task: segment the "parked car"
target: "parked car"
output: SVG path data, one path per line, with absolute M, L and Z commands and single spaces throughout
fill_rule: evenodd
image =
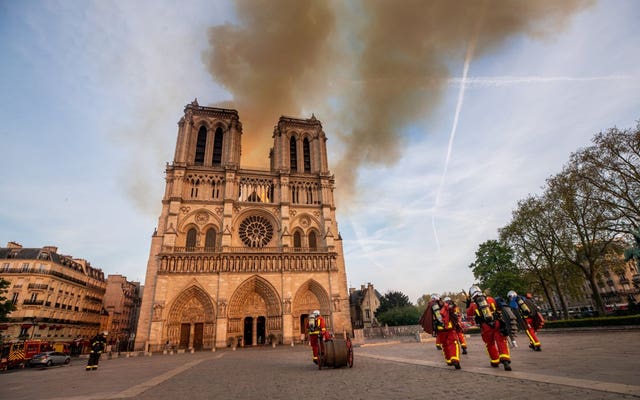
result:
M 60 352 L 52 351 L 47 352 L 39 353 L 35 355 L 31 358 L 29 362 L 29 366 L 33 367 L 38 366 L 44 366 L 48 367 L 57 364 L 69 364 L 71 360 L 70 356 L 64 353 Z

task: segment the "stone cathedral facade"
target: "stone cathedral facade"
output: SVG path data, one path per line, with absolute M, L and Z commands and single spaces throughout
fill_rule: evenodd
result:
M 157 229 L 153 234 L 135 345 L 136 350 L 157 351 L 168 345 L 183 349 L 211 349 L 225 347 L 235 342 L 245 345 L 258 345 L 272 341 L 287 344 L 300 340 L 306 332 L 306 318 L 312 310 L 319 309 L 325 317 L 329 329 L 338 334 L 351 331 L 348 291 L 342 245 L 335 216 L 334 179 L 328 168 L 325 134 L 321 122 L 314 117 L 303 119 L 281 117 L 274 129 L 269 170 L 240 168 L 242 125 L 236 110 L 200 106 L 196 100 L 186 106 L 179 124 L 174 160 L 166 167 L 166 187 Z

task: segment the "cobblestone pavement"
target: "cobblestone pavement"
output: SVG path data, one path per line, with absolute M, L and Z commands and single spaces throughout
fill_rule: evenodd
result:
M 462 356 L 462 371 L 445 366 L 442 355 L 432 343 L 380 343 L 354 348 L 355 364 L 353 368 L 325 369 L 320 371 L 311 363 L 310 348 L 306 346 L 281 346 L 275 349 L 267 347 L 173 355 L 159 355 L 108 359 L 101 361 L 99 370 L 91 372 L 84 371 L 85 360 L 74 359 L 70 365 L 43 369 L 14 370 L 0 375 L 0 399 L 85 400 L 120 399 L 160 400 L 177 399 L 295 399 L 306 396 L 325 399 L 425 399 L 437 396 L 452 396 L 456 398 L 491 399 L 615 399 L 640 398 L 639 366 L 640 362 L 640 331 L 550 334 L 542 333 L 543 352 L 533 352 L 527 348 L 523 337 L 519 346 L 512 351 L 513 372 L 491 368 L 480 338 L 476 335 L 469 338 L 470 353 Z

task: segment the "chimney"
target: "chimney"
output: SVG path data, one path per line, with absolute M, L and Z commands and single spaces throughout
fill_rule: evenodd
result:
M 45 246 L 41 249 L 44 251 L 46 251 L 50 253 L 57 253 L 58 249 L 57 246 Z
M 17 242 L 11 241 L 7 243 L 7 247 L 13 249 L 22 249 L 23 246 Z

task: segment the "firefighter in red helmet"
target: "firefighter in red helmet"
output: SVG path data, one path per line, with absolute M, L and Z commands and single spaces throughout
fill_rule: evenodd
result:
M 475 318 L 476 324 L 481 328 L 481 336 L 486 346 L 490 359 L 490 363 L 492 367 L 498 367 L 501 363 L 504 367 L 505 371 L 511 371 L 510 351 L 507 342 L 508 332 L 500 317 L 500 311 L 494 298 L 489 296 L 485 296 L 480 288 L 474 285 L 469 289 L 470 303 L 467 309 L 467 314 L 468 318 Z
M 326 330 L 326 326 L 324 318 L 320 314 L 320 310 L 315 310 L 308 316 L 308 325 L 307 325 L 309 337 L 310 344 L 312 348 L 313 356 L 313 361 L 316 365 L 318 362 L 318 355 L 319 341 L 327 338 L 328 333 Z

